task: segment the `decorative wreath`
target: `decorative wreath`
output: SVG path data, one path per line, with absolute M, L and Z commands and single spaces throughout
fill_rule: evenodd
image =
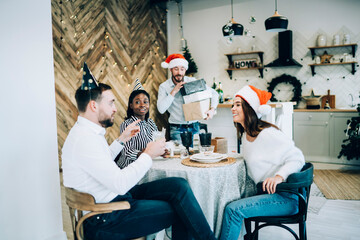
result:
M 301 99 L 302 89 L 302 85 L 300 81 L 296 78 L 292 76 L 285 74 L 282 75 L 273 79 L 272 80 L 269 84 L 268 91 L 272 93 L 271 101 L 274 102 L 278 101 L 277 100 L 275 97 L 274 90 L 277 85 L 281 83 L 284 83 L 293 85 L 293 89 L 294 95 L 292 99 L 289 101 L 294 101 L 298 103 Z

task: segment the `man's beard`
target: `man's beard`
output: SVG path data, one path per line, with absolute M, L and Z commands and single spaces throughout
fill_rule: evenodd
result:
M 111 121 L 111 119 L 104 119 L 106 120 L 99 121 L 100 125 L 104 128 L 106 128 L 111 127 L 114 123 L 115 122 Z
M 174 76 L 173 74 L 172 78 L 174 82 L 178 83 L 184 81 L 184 76 L 180 75 L 176 75 Z M 181 77 L 181 79 L 179 80 L 175 77 Z
M 110 127 L 112 126 L 114 122 L 111 120 L 111 118 L 107 119 L 106 119 L 98 122 L 102 125 L 101 126 L 105 128 Z

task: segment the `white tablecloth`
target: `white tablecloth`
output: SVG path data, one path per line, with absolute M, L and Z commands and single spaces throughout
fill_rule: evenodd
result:
M 233 164 L 221 167 L 205 168 L 190 167 L 181 164 L 181 159 L 168 159 L 166 160 L 154 160 L 153 166 L 140 182 L 141 183 L 152 181 L 163 178 L 170 177 L 181 177 L 187 179 L 202 209 L 209 224 L 217 237 L 220 235 L 223 213 L 226 205 L 230 202 L 252 194 L 254 190 L 250 180 L 246 177 L 245 162 L 241 159 L 239 159 Z

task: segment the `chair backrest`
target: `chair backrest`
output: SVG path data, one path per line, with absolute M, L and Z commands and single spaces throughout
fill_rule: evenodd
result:
M 289 190 L 293 189 L 297 189 L 311 186 L 311 185 L 313 181 L 313 164 L 308 162 L 303 166 L 303 167 L 300 172 L 290 174 L 287 179 L 287 181 L 277 185 L 276 189 L 278 190 L 285 189 Z M 261 182 L 257 184 L 257 188 L 258 194 L 262 194 L 265 193 L 262 189 L 262 182 Z
M 65 196 L 67 205 L 72 208 L 79 210 L 86 211 L 91 211 L 91 206 L 95 205 L 95 200 L 93 196 L 87 193 L 81 192 L 78 191 L 72 188 L 65 187 Z
M 118 210 L 130 209 L 130 204 L 126 201 L 113 202 L 107 203 L 96 203 L 94 197 L 90 194 L 78 191 L 72 188 L 65 187 L 65 193 L 66 203 L 69 207 L 70 214 L 74 235 L 76 237 L 75 239 L 81 240 L 83 234 L 82 223 L 88 218 L 95 215 L 104 213 L 108 213 L 113 211 Z M 83 211 L 89 212 L 83 216 Z
M 313 164 L 308 162 L 303 166 L 303 167 L 300 172 L 294 173 L 289 175 L 286 182 L 287 183 L 289 188 L 296 188 L 307 187 L 311 185 L 313 181 Z

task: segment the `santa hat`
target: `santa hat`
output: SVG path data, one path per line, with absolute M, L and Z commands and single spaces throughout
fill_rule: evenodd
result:
M 235 97 L 240 97 L 244 99 L 253 109 L 259 118 L 262 116 L 269 114 L 271 110 L 270 106 L 265 104 L 270 100 L 270 99 L 272 95 L 270 92 L 264 91 L 256 88 L 250 85 L 247 85 L 238 91 L 235 95 Z
M 169 68 L 169 69 L 173 68 L 177 66 L 183 66 L 187 71 L 188 67 L 188 62 L 183 55 L 179 54 L 172 54 L 168 56 L 168 57 L 165 61 L 161 63 L 161 67 L 164 68 Z
M 89 69 L 86 63 L 87 62 L 84 62 L 83 71 L 83 75 L 82 79 L 81 90 L 90 90 L 98 87 L 99 86 L 96 79 L 95 78 Z
M 135 84 L 133 90 L 133 91 L 140 90 L 145 90 L 141 83 L 139 79 L 138 78 L 135 80 Z

